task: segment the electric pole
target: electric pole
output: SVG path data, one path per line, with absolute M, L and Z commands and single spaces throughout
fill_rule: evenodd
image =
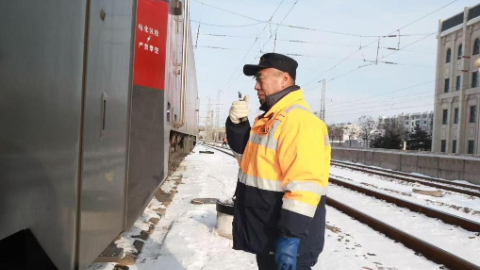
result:
M 325 113 L 326 109 L 325 107 L 326 83 L 325 79 L 322 80 L 321 97 L 320 112 L 319 116 L 322 121 L 325 121 Z
M 211 112 L 212 114 L 211 105 L 211 101 L 209 96 L 208 99 L 208 106 L 207 110 L 206 127 L 205 129 L 206 133 L 206 141 L 209 142 L 212 138 L 212 133 L 211 129 L 212 117 Z
M 217 92 L 216 112 L 215 119 L 215 141 L 217 141 L 219 136 L 219 119 L 220 111 L 219 113 L 220 99 L 221 92 L 220 88 Z

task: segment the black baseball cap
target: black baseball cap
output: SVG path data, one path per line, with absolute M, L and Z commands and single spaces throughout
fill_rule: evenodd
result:
M 287 56 L 281 54 L 273 53 L 267 53 L 261 57 L 258 65 L 248 64 L 243 66 L 243 71 L 246 76 L 253 76 L 257 74 L 261 70 L 267 68 L 274 68 L 286 72 L 295 80 L 296 74 L 296 68 L 298 67 L 298 63 L 293 59 Z

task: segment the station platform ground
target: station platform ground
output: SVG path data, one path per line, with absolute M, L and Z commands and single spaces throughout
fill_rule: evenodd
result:
M 215 204 L 192 204 L 191 200 L 199 198 L 217 198 L 221 200 L 228 200 L 233 196 L 237 180 L 238 166 L 235 159 L 223 153 L 198 144 L 193 152 L 185 158 L 177 170 L 167 179 L 130 232 L 123 233 L 115 243 L 124 250 L 126 257 L 118 263 L 93 263 L 88 270 L 110 270 L 115 269 L 152 270 L 236 270 L 257 269 L 255 255 L 232 249 L 232 240 L 219 236 L 215 229 L 217 213 Z M 327 211 L 327 224 L 325 248 L 313 270 L 343 270 L 360 269 L 390 270 L 439 269 L 439 265 L 431 262 L 409 249 L 389 239 L 365 225 L 328 206 Z M 213 154 L 199 153 L 206 150 L 213 151 Z

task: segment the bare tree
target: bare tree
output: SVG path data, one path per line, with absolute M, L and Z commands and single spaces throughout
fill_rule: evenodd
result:
M 335 125 L 333 131 L 335 137 L 338 138 L 339 143 L 341 143 L 343 142 L 344 132 L 344 127 L 340 125 Z
M 367 146 L 368 148 L 370 140 L 373 134 L 372 133 L 376 128 L 377 125 L 375 120 L 370 116 L 369 116 L 363 115 L 365 116 L 361 116 L 358 120 L 358 123 L 360 127 L 359 135 L 363 140 Z
M 349 146 L 353 145 L 352 144 L 352 138 L 357 137 L 355 136 L 359 135 L 359 130 L 357 126 L 352 124 L 348 125 L 347 124 L 344 128 L 344 131 L 348 138 L 349 142 Z
M 331 142 L 333 143 L 331 144 L 333 144 L 335 137 L 335 125 L 327 125 L 328 134 Z

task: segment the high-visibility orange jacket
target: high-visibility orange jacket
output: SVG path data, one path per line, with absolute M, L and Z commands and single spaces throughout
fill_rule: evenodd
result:
M 234 248 L 258 254 L 274 253 L 275 242 L 279 235 L 300 238 L 299 261 L 314 264 L 323 248 L 325 225 L 325 204 L 329 173 L 331 151 L 326 125 L 313 114 L 303 97 L 303 91 L 297 88 L 284 96 L 263 115 L 256 118 L 251 130 L 248 124 L 243 123 L 244 130 L 250 129 L 247 143 L 243 151 L 237 146 L 231 147 L 238 155 L 240 167 L 236 195 L 234 219 Z M 247 140 L 247 136 L 240 134 L 241 124 L 235 125 L 227 120 L 227 133 L 229 144 L 234 140 Z

